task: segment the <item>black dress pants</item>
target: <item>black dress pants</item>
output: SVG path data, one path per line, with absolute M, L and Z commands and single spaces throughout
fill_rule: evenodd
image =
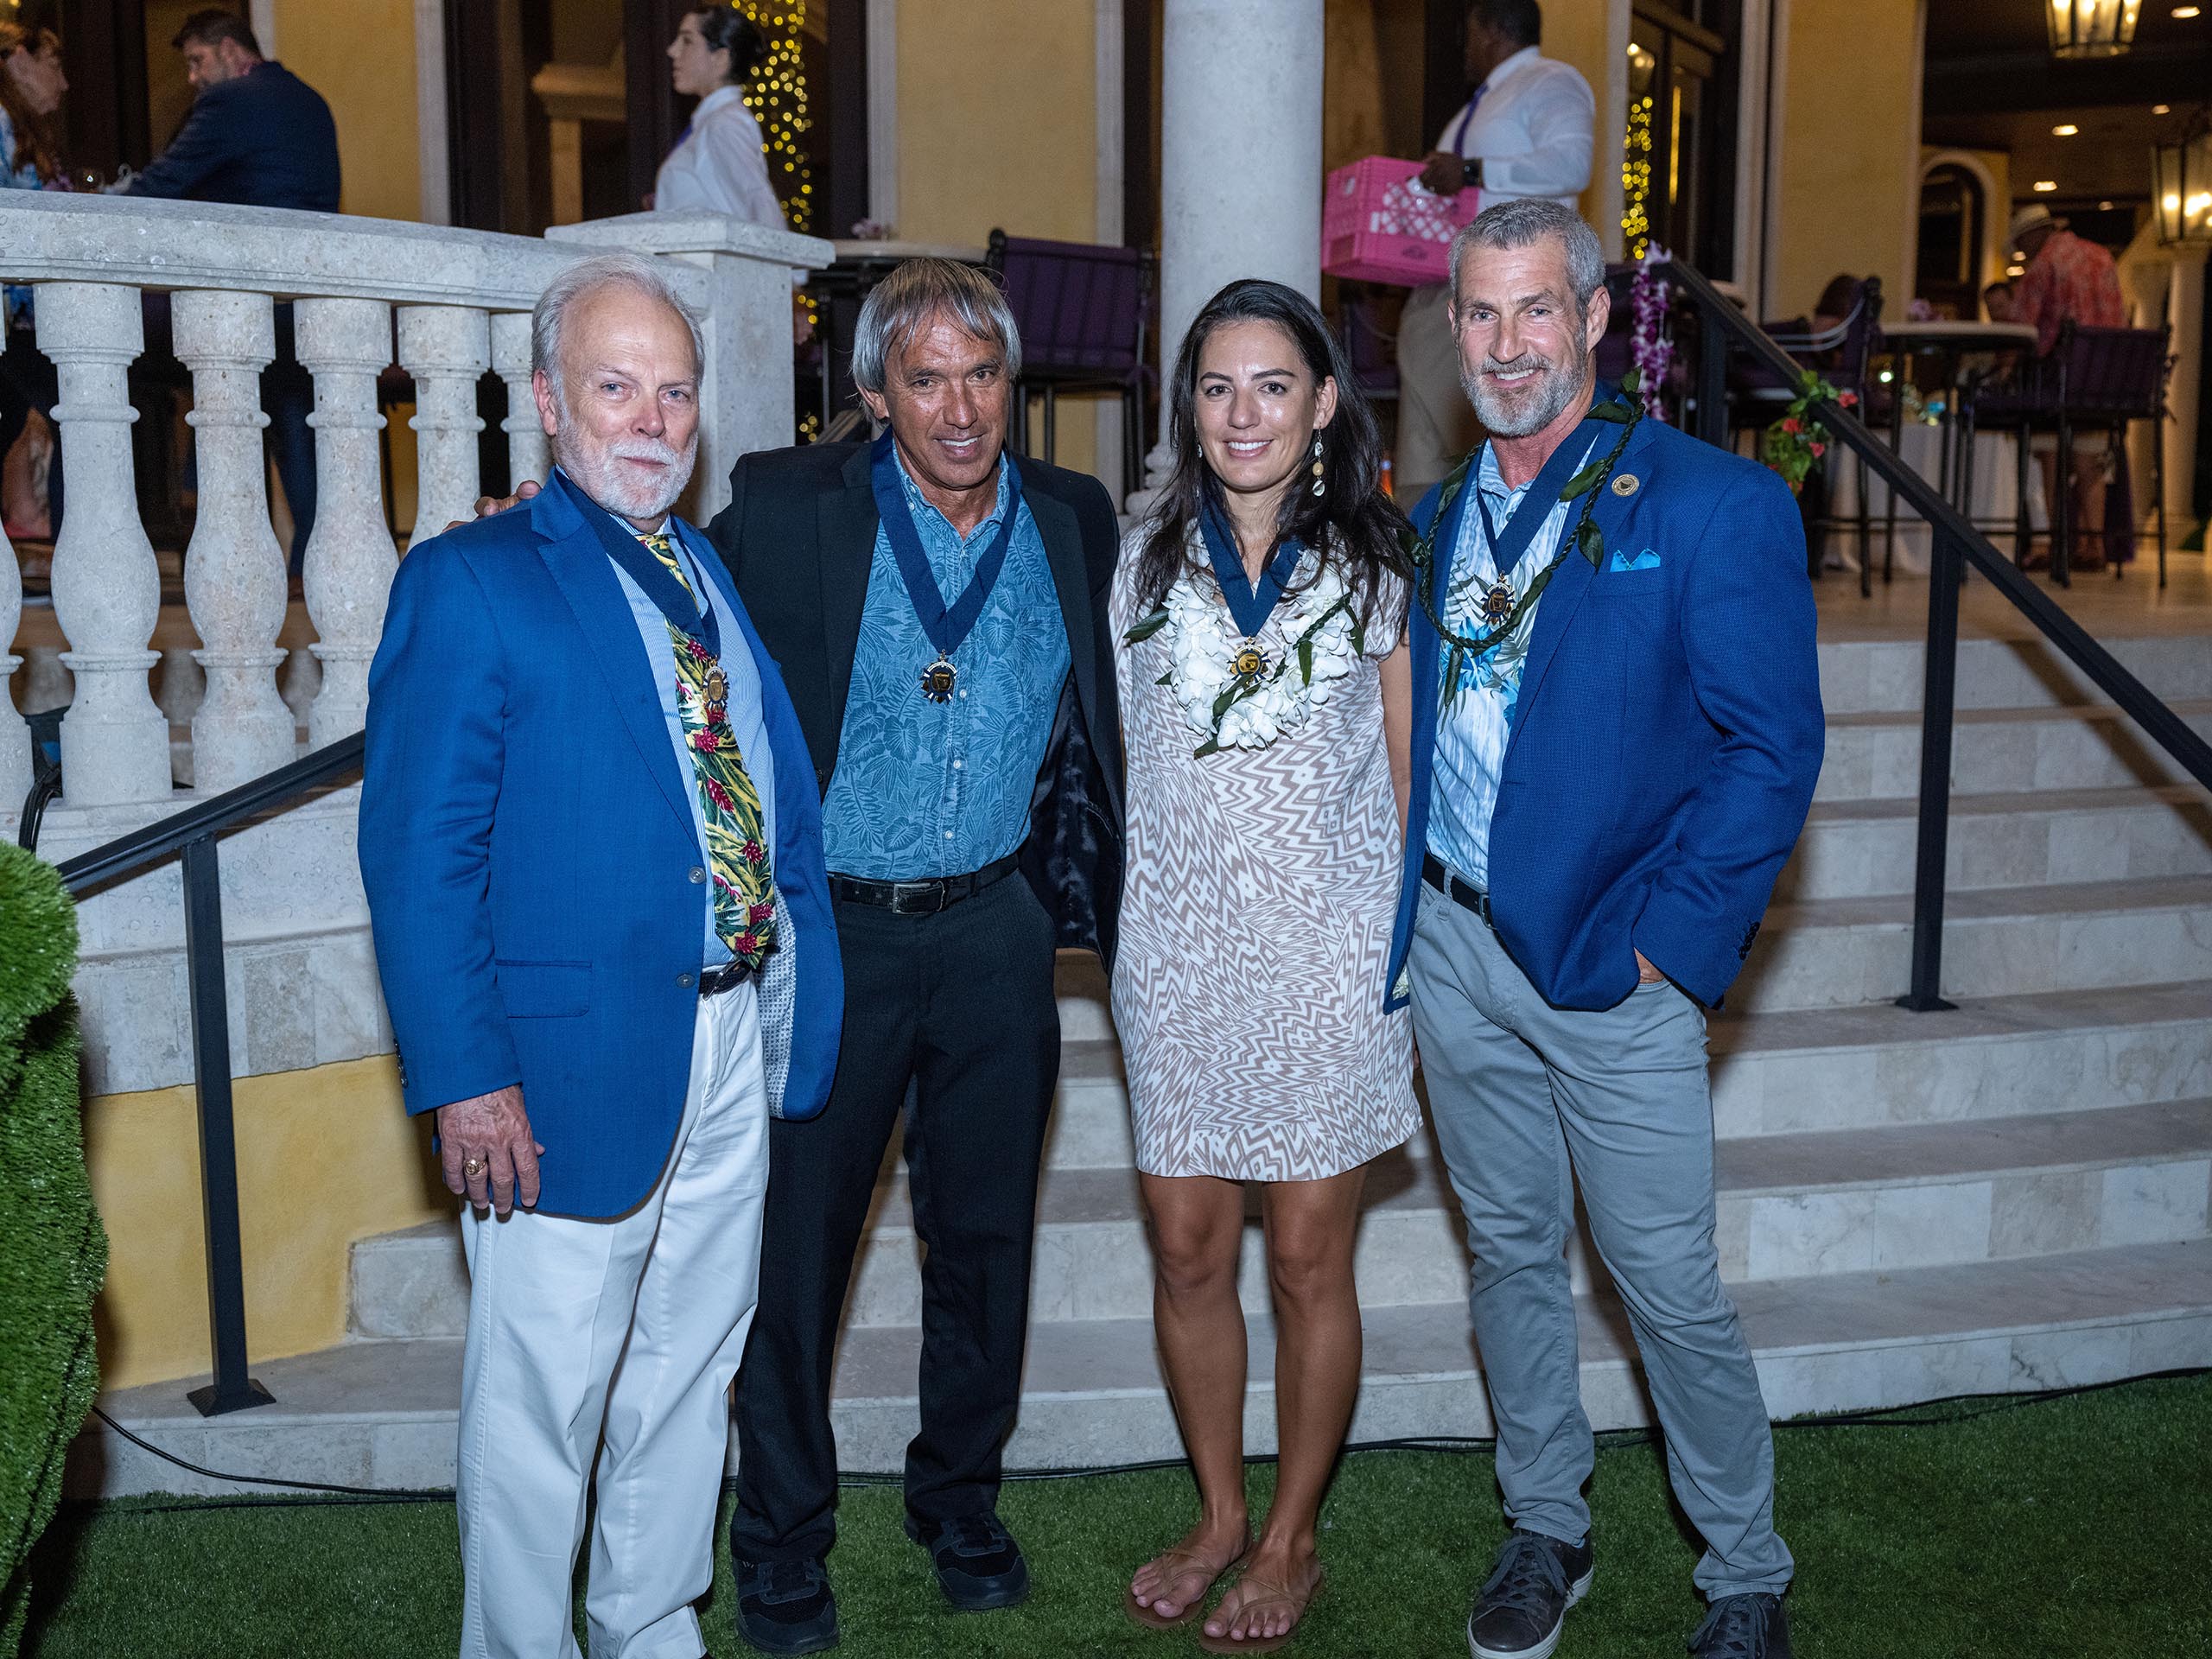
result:
M 834 1542 L 837 1462 L 829 1411 L 834 1354 L 851 1268 L 885 1152 L 912 1082 L 916 1099 L 904 1145 L 916 1227 L 925 1248 L 919 1432 L 908 1447 L 905 1478 L 907 1510 L 924 1522 L 980 1513 L 996 1504 L 1002 1446 L 1016 1413 L 1026 1335 L 1039 1168 L 1060 1055 L 1052 923 L 1024 879 L 1014 874 L 943 912 L 918 917 L 840 901 L 836 914 L 845 976 L 845 1020 L 837 1077 L 826 1111 L 814 1121 L 772 1123 L 760 1297 L 736 1389 L 735 1424 L 741 1457 L 731 1548 L 738 1560 L 761 1563 L 821 1558 Z

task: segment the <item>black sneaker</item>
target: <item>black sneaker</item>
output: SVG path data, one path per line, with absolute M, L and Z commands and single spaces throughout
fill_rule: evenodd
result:
M 905 1523 L 907 1535 L 931 1553 L 942 1592 L 957 1609 L 970 1612 L 1014 1606 L 1027 1599 L 1030 1590 L 1029 1573 L 1021 1551 L 993 1511 L 941 1522 L 923 1523 L 909 1514 Z
M 1478 1597 L 1468 1623 L 1468 1642 L 1473 1659 L 1548 1659 L 1559 1645 L 1567 1611 L 1589 1593 L 1594 1573 L 1594 1554 L 1588 1538 L 1577 1546 L 1527 1529 L 1516 1529 L 1501 1548 L 1493 1571 Z
M 824 1564 L 818 1560 L 756 1564 L 734 1559 L 739 1633 L 756 1650 L 775 1656 L 806 1655 L 836 1647 L 840 1640 L 836 1608 Z
M 1688 1643 L 1688 1650 L 1698 1659 L 1793 1659 L 1787 1617 L 1780 1595 L 1756 1592 L 1731 1596 L 1714 1602 Z

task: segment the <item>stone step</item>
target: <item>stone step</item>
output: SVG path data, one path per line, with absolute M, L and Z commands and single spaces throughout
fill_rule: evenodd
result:
M 1972 1000 L 1950 1011 L 1916 1014 L 1889 1003 L 1751 1014 L 1726 1007 L 1709 1023 L 1715 1128 L 1721 1137 L 2082 1109 L 2212 1094 L 2212 981 L 2054 992 Z M 1046 1157 L 1050 1166 L 1127 1166 L 1135 1157 L 1119 1046 L 1109 1038 L 1065 1043 L 1059 1090 Z M 1071 979 L 1063 975 L 1064 1011 Z
M 1951 786 L 1961 794 L 2182 784 L 2189 776 L 2121 712 L 2108 703 L 2071 706 L 1958 710 L 1954 733 Z M 1817 801 L 1916 798 L 1922 721 L 1917 704 L 1904 712 L 1828 713 L 1826 755 L 1815 797 Z M 2171 705 L 2199 735 L 2212 741 L 2212 699 L 2184 699 Z
M 1958 642 L 1955 706 L 1961 709 L 2037 708 L 2106 702 L 2106 699 L 2051 645 L 2042 639 L 1969 638 Z M 1920 640 L 1827 640 L 1817 646 L 1823 707 L 1831 717 L 1873 712 L 1918 711 L 1924 702 L 1924 645 Z M 2107 638 L 2100 642 L 2161 702 L 2212 698 L 2212 635 L 2177 634 Z
M 2212 1363 L 2212 1242 L 2197 1241 L 1894 1273 L 1872 1272 L 1741 1286 L 1735 1294 L 1773 1416 L 1894 1405 L 1962 1394 L 2057 1389 Z M 197 1377 L 105 1395 L 101 1406 L 127 1429 L 179 1457 L 222 1471 L 391 1489 L 450 1486 L 454 1475 L 461 1343 L 449 1339 L 355 1342 L 254 1367 L 275 1405 L 203 1420 L 183 1397 Z M 1022 1411 L 1007 1453 L 1010 1469 L 1096 1466 L 1183 1455 L 1147 1319 L 1041 1325 L 1031 1334 Z M 1363 1386 L 1351 1431 L 1353 1441 L 1435 1435 L 1488 1435 L 1493 1428 L 1461 1300 L 1366 1310 Z M 841 1349 L 833 1404 L 841 1467 L 855 1472 L 897 1470 L 916 1422 L 916 1327 L 854 1330 Z M 1579 1302 L 1582 1393 L 1599 1428 L 1643 1426 L 1649 1415 L 1618 1303 L 1594 1294 Z M 72 1448 L 67 1490 L 79 1497 L 149 1492 L 218 1493 L 256 1490 L 192 1475 L 132 1446 L 96 1421 Z M 1251 1318 L 1246 1446 L 1255 1452 L 1275 1446 L 1270 1321 Z
M 2201 875 L 2085 882 L 1949 893 L 1945 912 L 1942 990 L 1953 999 L 2157 983 L 2212 977 L 2212 877 Z M 1728 1002 L 1744 1012 L 1850 1007 L 1893 999 L 1909 988 L 1912 899 L 1910 894 L 1801 900 L 1773 906 Z
M 1779 1135 L 1720 1143 L 1718 1162 L 1718 1233 L 1723 1275 L 1732 1282 L 1875 1269 L 1893 1270 L 2203 1236 L 2212 1194 L 2212 1103 L 2196 1100 L 2033 1116 Z M 1033 1324 L 1145 1317 L 1152 1307 L 1153 1271 L 1135 1172 L 1127 1168 L 1047 1169 L 1041 1182 L 1030 1316 Z M 1363 1302 L 1371 1307 L 1435 1302 L 1465 1294 L 1467 1268 L 1457 1206 L 1438 1159 L 1395 1153 L 1371 1166 L 1356 1261 Z M 395 1338 L 459 1335 L 464 1328 L 467 1292 L 455 1229 L 443 1222 L 356 1243 L 352 1259 L 351 1324 L 356 1335 Z M 903 1174 L 881 1182 L 846 1311 L 850 1329 L 916 1325 L 921 1318 L 920 1254 Z M 1239 1288 L 1247 1309 L 1262 1312 L 1269 1301 L 1256 1193 L 1249 1194 Z M 1586 1235 L 1569 1249 L 1579 1288 L 1592 1282 Z
M 1955 795 L 1947 823 L 1947 887 L 1953 891 L 2039 886 L 2128 878 L 2212 874 L 2212 797 L 2192 785 Z M 1918 802 L 1906 798 L 1816 802 L 1800 842 L 1776 887 L 1776 900 L 1910 893 L 1916 878 Z

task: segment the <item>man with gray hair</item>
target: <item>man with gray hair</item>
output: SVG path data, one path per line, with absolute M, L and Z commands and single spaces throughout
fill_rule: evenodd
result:
M 729 504 L 709 528 L 791 690 L 811 754 L 849 999 L 844 1057 L 822 1123 L 773 1126 L 766 1236 L 779 1266 L 765 1285 L 736 1397 L 740 1491 L 732 1531 L 741 1630 L 761 1651 L 804 1654 L 839 1639 L 825 1559 L 835 1538 L 837 1459 L 830 1418 L 832 1364 L 851 1268 L 891 1136 L 902 1118 L 912 1224 L 925 1247 L 918 1338 L 919 1429 L 906 1452 L 906 1530 L 931 1555 L 943 1593 L 963 1610 L 1007 1607 L 1028 1593 L 1027 1562 L 995 1513 L 1001 1454 L 1020 1396 L 1039 1162 L 1059 1062 L 1055 948 L 1110 952 L 1119 887 L 1122 771 L 1106 597 L 1119 540 L 1110 501 L 1097 481 L 1006 449 L 1020 346 L 1005 298 L 987 274 L 960 264 L 921 258 L 899 267 L 868 295 L 857 325 L 853 374 L 880 434 L 872 443 L 821 444 L 741 458 Z
M 446 1184 L 458 1197 L 472 1286 L 462 1376 L 456 1495 L 464 1572 L 462 1659 L 575 1659 L 572 1578 L 595 1458 L 597 1505 L 587 1607 L 594 1656 L 698 1659 L 703 1649 L 692 1603 L 708 1590 L 727 1433 L 723 1399 L 739 1365 L 759 1287 L 771 1118 L 793 1122 L 823 1110 L 836 1062 L 842 987 L 810 766 L 799 719 L 738 594 L 706 540 L 669 514 L 696 456 L 699 331 L 661 269 L 630 254 L 584 259 L 550 284 L 533 317 L 533 391 L 559 467 L 525 508 L 454 528 L 411 549 L 397 571 L 372 676 L 358 846 L 408 1112 L 435 1115 Z
M 1609 307 L 1597 238 L 1567 206 L 1526 199 L 1485 210 L 1453 242 L 1451 322 L 1460 378 L 1490 438 L 1419 505 L 1411 635 L 1414 722 L 1405 877 L 1392 955 L 1390 1007 L 1410 1001 L 1434 1122 L 1475 1255 L 1470 1307 L 1497 1434 L 1497 1472 L 1513 1530 L 1477 1596 L 1466 1631 L 1473 1659 L 1547 1659 L 1595 1572 L 1586 1486 L 1594 1448 L 1579 1392 L 1578 1312 L 1565 1253 L 1576 1187 L 1641 1352 L 1677 1499 L 1706 1544 L 1694 1579 L 1711 1606 L 1689 1644 L 1704 1659 L 1787 1659 L 1790 1555 L 1774 1529 L 1771 1438 L 1753 1361 L 1719 1273 L 1705 1021 L 1748 957 L 1774 882 L 1803 825 L 1823 752 L 1814 612 L 1796 504 L 1772 472 L 1654 422 L 1593 372 Z

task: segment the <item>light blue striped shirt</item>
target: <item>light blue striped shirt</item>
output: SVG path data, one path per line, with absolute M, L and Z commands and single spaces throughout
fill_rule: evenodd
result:
M 1480 657 L 1462 661 L 1459 688 L 1442 683 L 1435 739 L 1427 849 L 1478 889 L 1489 888 L 1488 842 L 1522 671 L 1541 601 L 1529 607 L 1511 634 Z M 1481 514 L 1471 501 L 1461 519 L 1443 615 L 1452 633 L 1477 639 L 1488 631 L 1481 618 L 1481 596 L 1498 576 Z M 1557 553 L 1572 505 L 1555 501 L 1510 575 L 1513 591 L 1520 594 Z M 1529 484 L 1510 491 L 1502 480 L 1491 445 L 1484 444 L 1474 480 L 1501 531 L 1523 504 Z M 1441 665 L 1449 667 L 1451 646 L 1441 645 Z

